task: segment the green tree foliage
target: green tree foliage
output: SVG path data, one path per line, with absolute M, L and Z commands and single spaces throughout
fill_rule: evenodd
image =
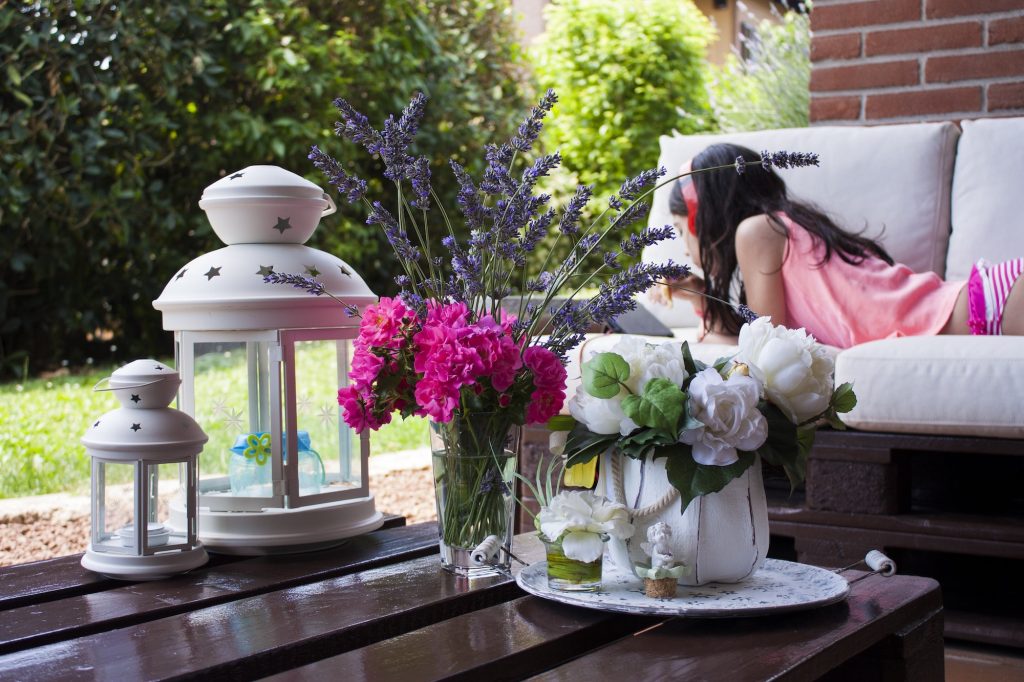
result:
M 658 137 L 675 129 L 687 134 L 703 129 L 698 119 L 680 113 L 706 114 L 705 67 L 706 46 L 714 35 L 709 20 L 688 0 L 555 0 L 546 10 L 546 33 L 539 39 L 535 58 L 536 76 L 542 88 L 554 88 L 561 99 L 545 129 L 545 146 L 562 151 L 565 168 L 585 184 L 594 184 L 598 204 L 627 177 L 656 164 L 659 154 Z
M 340 158 L 353 157 L 353 169 L 364 178 L 380 177 L 380 172 L 333 135 L 333 97 L 344 96 L 358 103 L 376 125 L 421 89 L 433 98 L 416 149 L 440 162 L 454 154 L 474 168 L 485 142 L 510 134 L 524 110 L 521 67 L 507 0 L 456 0 L 442 4 L 413 0 L 308 0 L 299 4 L 283 0 L 184 0 L 177 2 L 47 0 L 0 4 L 0 159 L 0 269 L 0 370 L 45 368 L 65 358 L 75 364 L 87 357 L 149 355 L 164 353 L 172 347 L 151 304 L 179 266 L 219 245 L 197 203 L 204 187 L 225 173 L 253 164 L 278 164 L 326 185 L 305 157 L 311 144 L 317 143 Z M 378 293 L 389 291 L 394 268 L 390 250 L 359 209 L 345 208 L 325 221 L 310 245 L 331 250 L 352 264 Z M 440 193 L 454 206 L 455 183 L 444 168 L 436 168 Z
M 761 20 L 755 35 L 741 37 L 743 50 L 730 56 L 724 65 L 714 69 L 710 92 L 711 109 L 717 125 L 722 132 L 731 132 L 808 126 L 809 112 L 810 50 L 811 35 L 809 14 L 798 11 L 791 11 L 773 20 Z

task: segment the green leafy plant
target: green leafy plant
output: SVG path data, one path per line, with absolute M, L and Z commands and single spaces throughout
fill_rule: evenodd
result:
M 741 49 L 730 55 L 722 66 L 712 68 L 709 89 L 710 107 L 717 126 L 722 132 L 731 132 L 807 126 L 809 113 L 810 49 L 810 20 L 807 12 L 791 11 L 779 16 L 774 8 L 777 17 L 760 21 L 753 35 L 741 35 Z
M 171 3 L 112 3 L 99 0 L 48 1 L 6 4 L 0 12 L 0 56 L 5 80 L 0 92 L 0 221 L 5 229 L 0 256 L 0 372 L 22 375 L 69 361 L 147 355 L 172 346 L 151 303 L 177 268 L 200 253 L 219 247 L 197 202 L 204 187 L 226 172 L 254 164 L 277 164 L 320 180 L 306 158 L 309 140 L 329 138 L 330 98 L 347 91 L 371 116 L 390 112 L 416 90 L 427 91 L 436 103 L 420 137 L 420 151 L 440 159 L 456 153 L 473 170 L 487 132 L 505 134 L 513 130 L 523 106 L 521 61 L 507 0 L 457 0 L 441 4 L 412 0 L 312 0 L 300 4 L 281 0 L 187 0 Z M 329 220 L 343 229 L 321 229 L 311 245 L 332 250 L 364 274 L 373 290 L 387 294 L 394 265 L 387 242 L 355 212 L 343 211 Z M 457 190 L 454 180 L 442 179 L 436 190 L 452 200 Z M 379 161 L 359 160 L 366 177 Z M 352 150 L 339 143 L 329 150 L 343 156 Z
M 567 168 L 572 168 L 581 183 L 594 185 L 594 195 L 601 198 L 614 192 L 622 178 L 656 165 L 659 153 L 658 137 L 674 129 L 689 134 L 706 128 L 696 117 L 681 115 L 680 110 L 703 116 L 707 111 L 705 52 L 714 33 L 708 19 L 688 0 L 650 0 L 639 3 L 614 0 L 554 0 L 545 11 L 547 29 L 538 42 L 533 57 L 537 80 L 542 87 L 557 90 L 561 100 L 542 140 L 545 148 L 559 150 Z M 572 181 L 561 180 L 571 194 Z

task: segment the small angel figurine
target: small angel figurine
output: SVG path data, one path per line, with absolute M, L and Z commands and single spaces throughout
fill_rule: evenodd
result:
M 676 596 L 678 579 L 690 571 L 684 564 L 676 565 L 671 549 L 672 528 L 666 522 L 658 522 L 649 527 L 647 533 L 648 542 L 641 543 L 641 549 L 652 558 L 650 564 L 635 564 L 635 575 L 644 579 L 646 597 L 669 598 Z

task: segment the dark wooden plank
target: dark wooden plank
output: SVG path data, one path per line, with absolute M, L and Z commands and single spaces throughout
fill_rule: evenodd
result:
M 12 679 L 52 680 L 125 679 L 250 679 L 280 672 L 520 596 L 520 589 L 507 577 L 494 577 L 471 581 L 443 572 L 436 557 L 431 556 L 204 608 L 136 625 L 0 656 L 0 672 Z
M 245 558 L 226 565 L 207 567 L 167 580 L 136 583 L 121 583 L 105 591 L 11 609 L 0 613 L 0 654 L 127 626 L 271 591 L 324 580 L 391 563 L 435 554 L 437 550 L 437 524 L 428 523 L 374 532 L 351 539 L 339 547 L 301 554 Z
M 1012 617 L 975 613 L 957 610 L 945 610 L 945 637 L 952 639 L 959 639 L 1019 649 L 1024 649 L 1024 615 Z
M 769 510 L 769 520 L 773 523 L 794 523 L 834 527 L 844 527 L 935 536 L 949 542 L 963 540 L 991 541 L 1001 544 L 1019 544 L 1024 548 L 1024 525 L 1019 518 L 1008 516 L 990 516 L 949 513 L 912 513 L 892 515 L 861 514 L 832 512 L 782 506 L 771 506 Z
M 857 430 L 837 431 L 829 429 L 821 429 L 816 433 L 815 446 L 832 449 L 884 449 L 929 452 L 956 452 L 1019 456 L 1024 455 L 1024 440 L 1016 439 L 987 438 L 967 436 L 952 436 L 855 431 Z
M 126 581 L 114 580 L 84 569 L 81 565 L 82 553 L 52 559 L 0 567 L 0 610 L 93 593 L 125 585 Z M 245 557 L 216 554 L 211 554 L 207 569 L 244 560 Z M 405 517 L 388 514 L 381 529 L 405 526 Z
M 1024 559 L 1024 544 L 1014 541 L 1009 542 L 983 537 L 961 535 L 957 536 L 932 535 L 913 531 L 899 531 L 876 527 L 869 530 L 841 525 L 794 523 L 788 521 L 772 520 L 770 524 L 771 532 L 780 535 L 813 541 L 817 540 L 839 544 L 846 542 L 866 549 L 891 547 L 938 552 L 954 551 L 960 554 L 1018 559 Z M 837 557 L 836 565 L 844 561 L 843 557 Z
M 817 609 L 764 618 L 709 620 L 679 619 L 668 621 L 632 637 L 624 638 L 539 676 L 543 680 L 581 680 L 599 670 L 604 679 L 634 679 L 640 670 L 644 679 L 814 680 L 865 650 L 906 627 L 941 613 L 941 596 L 938 583 L 930 579 L 904 576 L 888 578 L 873 576 L 855 583 L 849 598 L 843 603 Z
M 460 616 L 380 642 L 270 677 L 275 682 L 295 682 L 333 679 L 357 681 L 398 680 L 405 682 L 442 679 L 521 679 L 553 667 L 594 648 L 658 623 L 664 619 L 626 616 L 572 607 L 532 597 L 523 598 Z

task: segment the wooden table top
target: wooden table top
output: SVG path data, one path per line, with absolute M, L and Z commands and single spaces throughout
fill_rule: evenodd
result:
M 266 557 L 214 557 L 209 565 L 173 579 L 135 584 L 107 579 L 80 568 L 80 555 L 0 569 L 0 680 L 140 679 L 413 680 L 471 677 L 478 679 L 695 679 L 752 680 L 775 679 L 942 679 L 941 594 L 934 580 L 905 576 L 871 576 L 855 583 L 846 602 L 807 611 L 759 618 L 708 620 L 632 616 L 581 609 L 526 595 L 508 577 L 462 580 L 439 569 L 436 524 L 403 525 L 392 526 L 320 552 Z M 539 545 L 533 537 L 519 536 L 515 551 L 536 558 Z

